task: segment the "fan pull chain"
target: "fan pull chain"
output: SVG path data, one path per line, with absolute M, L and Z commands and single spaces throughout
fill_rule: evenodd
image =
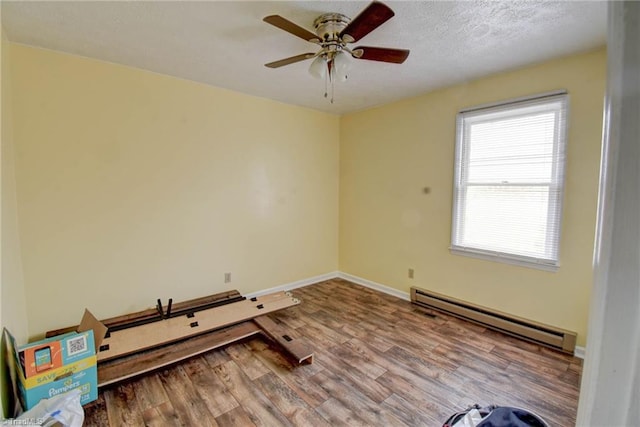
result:
M 324 97 L 327 98 L 328 94 L 328 81 L 329 77 L 328 74 L 329 73 L 325 74 L 324 85 Z
M 335 79 L 332 79 L 331 84 L 331 97 L 330 101 L 332 105 L 334 102 L 334 87 Z
M 335 72 L 335 68 L 333 60 L 329 63 L 329 74 L 328 72 L 330 83 L 331 81 L 331 97 L 330 101 L 332 105 L 334 102 L 334 93 L 335 79 L 336 77 Z

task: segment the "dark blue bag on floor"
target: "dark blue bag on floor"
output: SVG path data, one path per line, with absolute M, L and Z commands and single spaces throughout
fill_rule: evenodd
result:
M 455 414 L 448 418 L 442 427 L 453 427 L 465 417 L 471 410 L 476 409 L 482 418 L 478 423 L 473 425 L 475 427 L 549 427 L 548 424 L 537 415 L 527 410 L 513 407 L 502 407 L 493 405 L 485 407 L 481 407 L 478 405 L 474 405 L 466 410 Z

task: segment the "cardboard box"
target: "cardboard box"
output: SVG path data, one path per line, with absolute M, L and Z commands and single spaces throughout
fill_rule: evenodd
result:
M 20 346 L 15 343 L 15 339 L 9 334 L 9 344 L 13 349 L 13 359 L 16 387 L 20 401 L 24 410 L 32 409 L 42 398 L 49 398 L 73 389 L 79 388 L 82 392 L 81 401 L 83 405 L 97 399 L 97 361 L 96 352 L 108 329 L 92 315 L 89 311 L 85 309 L 85 314 L 77 331 Z
M 48 371 L 57 369 L 88 357 L 95 353 L 93 339 L 93 335 L 86 333 L 81 334 L 77 333 L 70 333 L 43 340 L 25 345 L 19 348 L 19 353 L 21 365 L 23 369 L 25 378 L 29 378 Z

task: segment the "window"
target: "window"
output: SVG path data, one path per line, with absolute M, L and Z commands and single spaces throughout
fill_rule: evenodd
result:
M 556 271 L 558 261 L 565 153 L 566 123 L 568 97 L 564 92 L 550 94 L 496 105 L 465 110 L 458 113 L 451 252 L 457 254 L 466 255 Z

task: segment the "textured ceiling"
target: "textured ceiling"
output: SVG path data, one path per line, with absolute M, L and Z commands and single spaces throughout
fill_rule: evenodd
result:
M 338 12 L 354 18 L 370 2 L 332 1 L 126 2 L 1 2 L 3 27 L 11 41 L 80 55 L 192 80 L 249 94 L 338 114 L 364 109 L 494 73 L 577 52 L 589 50 L 605 44 L 606 24 L 606 2 L 511 0 L 466 2 L 456 1 L 385 1 L 397 15 L 356 44 L 411 49 L 410 57 L 401 65 L 354 59 L 347 82 L 336 84 L 334 104 L 323 97 L 324 83 L 308 75 L 309 60 L 277 69 L 266 68 L 263 64 L 297 54 L 317 51 L 316 46 L 263 22 L 263 16 L 278 14 L 313 32 L 312 21 L 323 12 Z

